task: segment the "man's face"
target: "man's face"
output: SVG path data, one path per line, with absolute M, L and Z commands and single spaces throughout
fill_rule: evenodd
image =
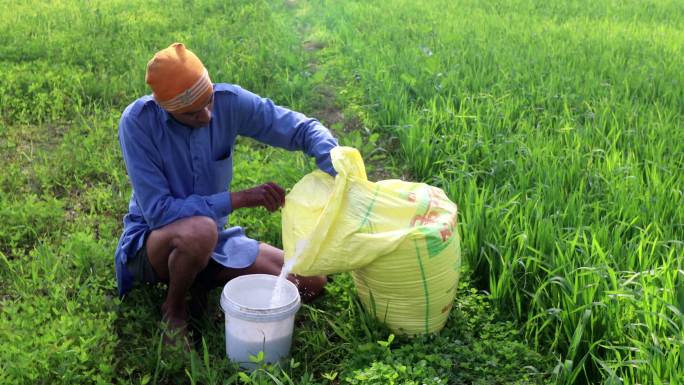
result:
M 202 107 L 198 110 L 180 113 L 176 113 L 170 112 L 170 113 L 176 120 L 185 125 L 194 128 L 199 128 L 208 125 L 211 119 L 211 111 L 213 107 L 213 99 L 214 97 L 212 92 L 208 99 Z

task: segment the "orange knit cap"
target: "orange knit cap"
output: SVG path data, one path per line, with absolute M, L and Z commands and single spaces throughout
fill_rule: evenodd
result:
M 208 100 L 213 91 L 213 87 L 207 71 L 198 57 L 181 43 L 175 43 L 156 53 L 154 57 L 147 63 L 146 82 L 152 90 L 155 99 L 160 106 L 169 112 L 180 113 L 197 110 L 203 106 Z

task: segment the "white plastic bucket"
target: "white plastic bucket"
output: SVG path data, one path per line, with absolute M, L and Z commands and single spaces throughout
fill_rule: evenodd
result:
M 225 315 L 225 328 L 226 352 L 229 359 L 240 364 L 243 368 L 256 369 L 256 364 L 250 361 L 250 355 L 256 356 L 260 351 L 264 351 L 264 362 L 273 363 L 287 357 L 291 346 L 294 323 L 294 317 L 301 304 L 298 288 L 288 280 L 283 280 L 279 301 L 271 306 L 272 297 L 278 277 L 264 274 L 252 274 L 238 277 L 231 280 L 224 287 L 220 302 Z

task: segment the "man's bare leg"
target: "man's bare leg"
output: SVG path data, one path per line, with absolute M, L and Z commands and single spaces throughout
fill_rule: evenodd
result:
M 165 301 L 161 307 L 162 319 L 172 331 L 185 333 L 187 324 L 187 314 L 185 298 L 191 287 L 197 274 L 207 266 L 217 242 L 217 227 L 212 218 L 197 216 L 182 219 L 151 232 L 147 238 L 146 249 L 151 264 L 160 280 L 168 283 L 168 289 Z

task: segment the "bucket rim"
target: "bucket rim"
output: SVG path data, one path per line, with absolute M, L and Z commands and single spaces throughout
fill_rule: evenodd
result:
M 301 301 L 298 289 L 293 283 L 286 279 L 283 285 L 289 288 L 283 291 L 293 291 L 295 294 L 292 300 L 276 307 L 271 308 L 246 306 L 239 303 L 230 297 L 228 293 L 233 287 L 246 280 L 263 279 L 273 282 L 277 282 L 278 276 L 267 274 L 247 274 L 232 279 L 223 287 L 221 295 L 220 304 L 223 311 L 228 315 L 237 318 L 249 321 L 259 321 L 266 322 L 284 319 L 296 313 L 301 305 Z

